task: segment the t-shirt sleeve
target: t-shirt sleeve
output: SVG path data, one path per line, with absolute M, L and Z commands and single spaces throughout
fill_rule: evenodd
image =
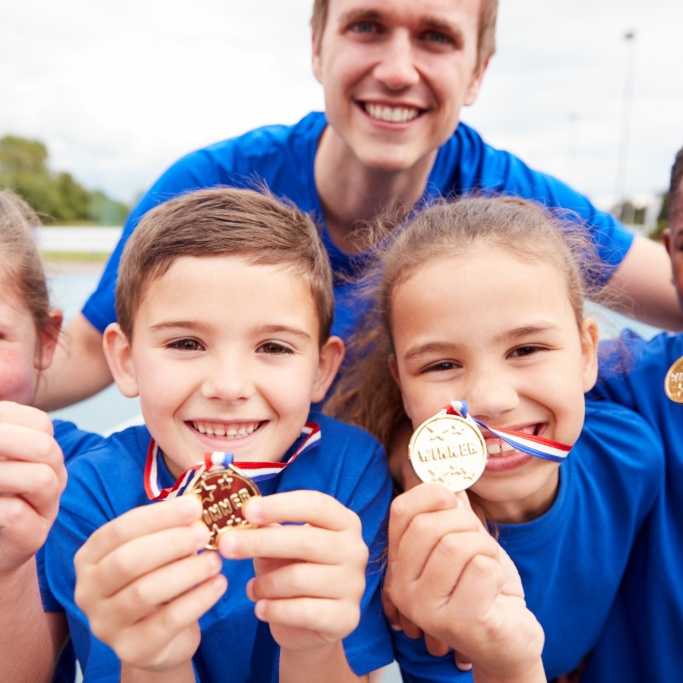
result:
M 113 650 L 93 636 L 89 629 L 87 617 L 75 604 L 74 593 L 76 579 L 73 559 L 77 551 L 94 531 L 115 516 L 105 496 L 97 496 L 96 492 L 101 490 L 97 468 L 97 452 L 92 452 L 75 460 L 69 471 L 69 483 L 60 503 L 60 512 L 53 526 L 44 549 L 44 574 L 50 596 L 46 609 L 60 609 L 66 612 L 71 637 L 86 680 L 109 681 L 118 681 L 120 676 L 120 664 Z
M 607 281 L 621 263 L 632 244 L 634 235 L 612 215 L 596 208 L 589 199 L 553 176 L 534 170 L 514 155 L 486 144 L 475 130 L 461 123 L 457 132 L 458 145 L 454 146 L 450 161 L 456 168 L 455 183 L 458 192 L 492 192 L 515 196 L 538 202 L 556 211 L 560 216 L 584 222 L 589 230 L 598 255 L 606 266 L 603 281 Z
M 201 150 L 187 155 L 171 166 L 156 182 L 142 198 L 127 219 L 117 246 L 111 254 L 97 287 L 87 300 L 82 310 L 83 314 L 92 325 L 102 333 L 109 323 L 117 321 L 115 309 L 115 291 L 119 265 L 125 245 L 142 217 L 155 206 L 189 191 L 228 183 L 228 179 L 222 179 L 216 166 L 207 152 Z M 229 156 L 226 151 L 224 161 L 229 162 Z
M 366 588 L 361 603 L 361 620 L 358 628 L 342 641 L 349 666 L 359 676 L 390 664 L 393 660 L 392 646 L 381 602 L 381 586 L 386 560 L 387 526 L 392 487 L 384 450 L 378 442 L 368 436 L 366 449 L 371 453 L 364 468 L 353 476 L 347 471 L 347 479 L 355 483 L 345 504 L 359 515 L 362 525 L 363 537 L 369 549 L 369 558 L 366 571 Z M 340 454 L 351 467 L 352 460 L 359 461 L 356 453 Z

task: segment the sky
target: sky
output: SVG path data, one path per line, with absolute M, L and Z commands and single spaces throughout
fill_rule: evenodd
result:
M 189 151 L 270 123 L 293 123 L 311 110 L 323 108 L 322 89 L 311 74 L 309 17 L 312 0 L 120 0 L 110 3 L 93 0 L 0 0 L 0 136 L 11 134 L 40 140 L 48 146 L 50 168 L 69 172 L 84 186 L 130 203 L 174 161 Z M 496 51 L 476 103 L 462 112 L 462 120 L 475 127 L 489 144 L 513 152 L 532 167 L 560 177 L 604 207 L 621 194 L 631 197 L 665 191 L 674 154 L 683 144 L 683 1 L 671 0 L 500 0 Z

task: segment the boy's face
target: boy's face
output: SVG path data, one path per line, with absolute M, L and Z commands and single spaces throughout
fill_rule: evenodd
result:
M 664 234 L 664 242 L 671 259 L 673 281 L 678 291 L 679 303 L 683 310 L 683 202 L 679 202 L 678 210 L 673 212 L 670 217 L 670 224 L 668 229 Z M 679 195 L 683 193 L 683 182 L 678 191 Z
M 115 324 L 105 331 L 105 350 L 119 388 L 128 396 L 139 395 L 144 419 L 174 475 L 200 461 L 206 451 L 232 452 L 238 461 L 278 461 L 297 438 L 307 418 L 311 402 L 323 399 L 343 356 L 343 344 L 334 337 L 320 350 L 318 318 L 310 288 L 302 277 L 273 266 L 251 265 L 240 257 L 180 257 L 162 277 L 150 284 L 135 317 L 133 339 L 130 345 Z
M 410 169 L 421 161 L 432 162 L 437 150 L 453 133 L 458 124 L 462 106 L 473 104 L 486 66 L 476 69 L 480 0 L 331 0 L 325 28 L 319 40 L 313 39 L 313 67 L 316 77 L 324 87 L 326 113 L 334 133 L 356 159 L 369 168 L 394 172 Z

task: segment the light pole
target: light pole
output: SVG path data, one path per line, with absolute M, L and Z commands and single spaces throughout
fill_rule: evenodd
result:
M 626 67 L 622 107 L 620 138 L 618 154 L 617 175 L 617 195 L 621 202 L 621 220 L 627 223 L 626 198 L 626 176 L 631 113 L 634 89 L 635 65 L 635 31 L 630 31 L 624 34 L 624 39 L 628 42 L 627 48 Z

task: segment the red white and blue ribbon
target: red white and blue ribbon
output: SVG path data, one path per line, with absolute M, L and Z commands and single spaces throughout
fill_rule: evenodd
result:
M 472 421 L 481 428 L 486 430 L 512 446 L 515 450 L 526 453 L 538 458 L 559 462 L 563 462 L 571 450 L 570 446 L 534 435 L 507 429 L 490 427 L 468 413 L 466 401 L 453 401 L 446 406 L 445 411 L 449 414 L 455 414 Z
M 203 461 L 194 465 L 183 472 L 173 486 L 164 488 L 160 484 L 159 462 L 163 454 L 154 440 L 150 441 L 144 474 L 144 488 L 149 500 L 161 500 L 175 498 L 191 487 L 204 472 L 231 467 L 239 474 L 248 478 L 257 483 L 277 476 L 286 466 L 290 464 L 304 451 L 317 444 L 321 438 L 321 431 L 319 425 L 313 422 L 307 422 L 302 429 L 300 437 L 301 443 L 292 455 L 286 461 L 278 462 L 235 462 L 233 454 L 215 451 L 205 453 Z

